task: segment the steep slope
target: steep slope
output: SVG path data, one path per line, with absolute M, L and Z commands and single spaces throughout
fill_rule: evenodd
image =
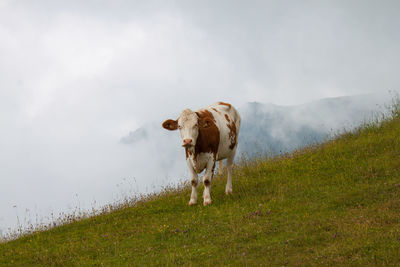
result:
M 213 182 L 213 205 L 205 207 L 200 206 L 188 207 L 189 192 L 187 188 L 166 191 L 158 196 L 152 196 L 133 207 L 128 207 L 42 232 L 32 234 L 0 245 L 0 266 L 95 266 L 180 265 L 270 265 L 311 266 L 330 265 L 338 266 L 349 265 L 366 266 L 371 265 L 400 266 L 400 112 L 395 112 L 394 117 L 377 124 L 366 125 L 354 132 L 346 134 L 326 143 L 270 159 L 261 159 L 240 163 L 235 170 L 233 184 L 234 195 L 228 197 L 224 195 L 225 176 L 217 177 Z

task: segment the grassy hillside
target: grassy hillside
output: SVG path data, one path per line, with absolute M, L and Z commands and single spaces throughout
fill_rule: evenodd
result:
M 188 188 L 171 190 L 142 202 L 133 207 L 128 207 L 42 232 L 35 233 L 0 245 L 0 266 L 81 266 L 194 265 L 210 266 L 221 265 L 257 265 L 296 266 L 343 265 L 366 266 L 371 265 L 400 266 L 400 117 L 398 112 L 394 112 L 393 118 L 362 127 L 358 131 L 340 136 L 336 140 L 280 157 L 241 163 L 234 171 L 233 196 L 224 196 L 225 176 L 217 177 L 213 182 L 213 205 L 205 207 L 201 205 L 187 206 L 190 194 Z

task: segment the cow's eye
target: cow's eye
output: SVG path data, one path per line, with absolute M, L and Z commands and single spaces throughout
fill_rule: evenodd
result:
M 183 127 L 179 125 L 178 128 L 181 129 Z

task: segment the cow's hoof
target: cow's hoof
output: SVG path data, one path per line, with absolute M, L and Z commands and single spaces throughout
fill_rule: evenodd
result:
M 197 201 L 192 199 L 191 199 L 188 204 L 190 206 L 197 204 Z
M 203 205 L 206 206 L 211 204 L 212 203 L 211 199 L 206 199 L 208 200 L 204 200 Z
M 225 194 L 228 195 L 232 195 L 232 189 L 226 189 Z

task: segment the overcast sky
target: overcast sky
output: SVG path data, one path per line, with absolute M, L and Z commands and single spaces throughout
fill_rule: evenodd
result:
M 118 146 L 119 139 L 146 122 L 169 117 L 185 107 L 198 108 L 222 99 L 239 107 L 249 101 L 267 102 L 284 105 L 300 104 L 320 98 L 367 93 L 376 93 L 399 89 L 400 49 L 400 1 L 319 1 L 235 1 L 231 0 L 195 1 L 71 1 L 34 1 L 0 0 L 0 229 L 15 224 L 16 213 L 21 216 L 34 206 L 40 214 L 52 209 L 57 210 L 80 201 L 90 206 L 90 199 L 104 203 L 113 199 L 120 189 L 114 187 L 125 177 L 134 177 L 135 169 L 129 169 L 130 151 Z

